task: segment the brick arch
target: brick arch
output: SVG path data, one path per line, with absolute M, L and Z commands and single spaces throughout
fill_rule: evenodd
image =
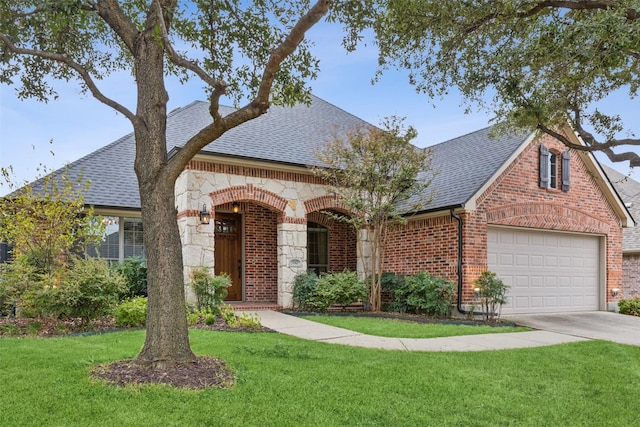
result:
M 252 201 L 264 206 L 275 210 L 283 214 L 287 203 L 286 199 L 272 192 L 259 188 L 254 187 L 252 183 L 244 186 L 236 186 L 214 191 L 209 194 L 211 198 L 213 207 L 229 203 L 243 201 Z
M 609 234 L 611 228 L 611 224 L 603 222 L 597 218 L 575 209 L 558 204 L 550 203 L 520 203 L 491 209 L 486 212 L 487 224 L 504 225 L 565 231 L 584 232 L 602 234 Z
M 304 202 L 305 207 L 307 214 L 314 212 L 325 210 L 335 210 L 346 214 L 351 215 L 351 213 L 346 206 L 335 197 L 331 195 L 325 195 L 308 200 Z

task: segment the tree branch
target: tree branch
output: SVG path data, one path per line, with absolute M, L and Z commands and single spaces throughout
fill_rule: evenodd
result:
M 569 148 L 585 152 L 592 152 L 601 151 L 613 162 L 620 162 L 629 161 L 630 168 L 640 166 L 640 154 L 631 151 L 617 154 L 610 148 L 614 147 L 628 145 L 640 145 L 640 140 L 636 139 L 632 139 L 610 140 L 604 143 L 598 142 L 592 134 L 587 131 L 579 124 L 575 124 L 576 131 L 580 137 L 587 145 L 575 144 L 562 134 L 551 129 L 540 122 L 537 126 L 538 129 L 560 141 Z
M 489 22 L 496 19 L 523 18 L 533 17 L 545 9 L 560 9 L 583 10 L 605 10 L 609 9 L 616 10 L 620 7 L 617 1 L 609 0 L 548 0 L 534 3 L 530 9 L 522 11 L 516 11 L 510 14 L 496 13 L 488 14 L 473 22 L 463 28 L 461 33 L 468 34 L 477 31 L 480 27 Z M 625 13 L 626 19 L 630 21 L 640 19 L 640 12 L 631 8 L 626 8 Z
M 73 60 L 65 54 L 55 53 L 17 47 L 11 41 L 4 33 L 0 33 L 0 39 L 8 50 L 16 54 L 33 56 L 67 65 L 78 73 L 81 79 L 87 86 L 91 93 L 96 99 L 121 113 L 130 120 L 136 126 L 137 118 L 129 109 L 104 95 L 99 89 L 86 69 L 81 65 Z
M 121 39 L 131 53 L 135 52 L 135 42 L 138 35 L 138 32 L 135 26 L 127 16 L 123 12 L 117 1 L 118 0 L 98 0 L 95 4 L 95 9 L 98 14 Z
M 211 124 L 202 129 L 195 135 L 168 161 L 167 166 L 168 173 L 176 177 L 181 173 L 188 162 L 192 159 L 194 155 L 208 144 L 220 137 L 228 130 L 257 117 L 265 113 L 269 107 L 269 99 L 275 76 L 283 61 L 294 52 L 304 38 L 305 33 L 325 16 L 333 2 L 332 0 L 318 0 L 304 16 L 297 22 L 283 42 L 273 50 L 263 72 L 262 78 L 257 95 L 251 102 L 240 109 L 224 117 L 220 117 L 217 107 L 221 92 L 214 89 L 211 99 L 210 111 L 215 111 L 217 119 Z
M 161 35 L 164 47 L 168 55 L 169 60 L 178 66 L 191 71 L 203 80 L 207 84 L 214 88 L 214 90 L 223 90 L 223 94 L 227 86 L 225 82 L 213 78 L 203 69 L 198 65 L 197 61 L 191 61 L 185 58 L 176 52 L 171 42 L 168 37 L 168 31 L 161 5 L 156 2 L 156 11 L 158 15 L 158 21 L 160 24 Z

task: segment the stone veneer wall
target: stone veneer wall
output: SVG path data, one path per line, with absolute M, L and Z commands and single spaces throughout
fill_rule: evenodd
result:
M 625 254 L 623 257 L 623 276 L 622 293 L 625 298 L 634 297 L 640 297 L 640 254 Z
M 285 307 L 291 307 L 293 279 L 297 273 L 307 269 L 306 238 L 307 214 L 327 209 L 342 210 L 333 197 L 327 195 L 326 186 L 317 178 L 309 174 L 219 164 L 202 161 L 192 161 L 176 182 L 176 199 L 179 226 L 182 240 L 185 269 L 185 283 L 188 284 L 188 275 L 194 267 L 204 265 L 212 268 L 214 261 L 213 253 L 215 238 L 213 234 L 214 225 L 199 225 L 199 212 L 203 205 L 213 214 L 215 210 L 230 211 L 232 202 L 239 202 L 245 226 L 244 254 L 245 302 L 273 302 L 277 297 L 277 302 Z M 337 244 L 330 255 L 338 270 L 355 266 L 355 261 L 347 259 L 349 250 L 344 248 L 347 242 L 354 244 L 343 225 L 336 225 L 330 236 Z M 187 285 L 187 294 L 192 296 Z

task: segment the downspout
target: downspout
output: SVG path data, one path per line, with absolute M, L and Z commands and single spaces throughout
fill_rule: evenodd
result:
M 463 225 L 461 217 L 454 212 L 454 208 L 450 208 L 450 213 L 453 218 L 457 220 L 458 224 L 458 257 L 457 266 L 458 272 L 457 283 L 458 287 L 457 296 L 457 309 L 460 314 L 466 315 L 470 314 L 483 316 L 482 315 L 486 314 L 482 311 L 475 311 L 471 312 L 462 308 L 463 275 L 462 273 L 463 261 Z
M 454 208 L 450 208 L 450 213 L 452 217 L 457 220 L 458 224 L 458 245 L 457 250 L 458 254 L 457 267 L 457 308 L 458 312 L 465 315 L 470 313 L 467 311 L 462 309 L 462 301 L 463 279 L 462 271 L 463 263 L 462 259 L 463 255 L 463 225 L 461 217 L 454 212 Z

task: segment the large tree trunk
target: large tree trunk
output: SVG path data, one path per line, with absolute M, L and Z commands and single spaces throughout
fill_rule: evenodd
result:
M 139 184 L 143 225 L 143 234 L 148 267 L 148 305 L 146 341 L 137 359 L 141 363 L 160 368 L 195 361 L 195 356 L 190 349 L 185 307 L 182 250 L 176 216 L 174 187 L 176 177 L 167 171 L 166 128 L 166 108 L 168 97 L 164 86 L 163 51 L 160 44 L 152 37 L 152 31 L 147 31 L 139 37 L 136 47 L 136 78 L 138 89 L 138 99 L 136 117 L 140 120 L 135 127 L 136 147 L 135 169 Z

